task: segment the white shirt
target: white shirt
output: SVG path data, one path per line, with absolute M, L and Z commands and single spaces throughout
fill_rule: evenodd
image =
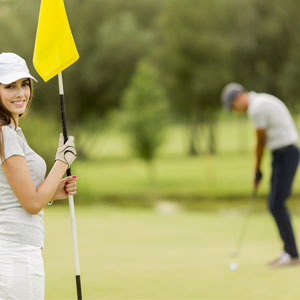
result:
M 42 247 L 43 248 L 44 234 L 43 209 L 36 215 L 30 214 L 24 210 L 11 188 L 1 166 L 0 171 L 0 240 L 7 240 Z M 25 157 L 29 170 L 36 188 L 42 183 L 45 177 L 46 169 L 46 165 L 44 160 L 29 147 L 23 134 L 19 127 L 15 130 L 13 126 L 3 126 L 2 129 L 4 140 L 4 157 L 6 159 L 14 155 L 19 155 Z
M 283 102 L 274 96 L 269 94 L 261 93 L 249 92 L 248 115 L 255 125 L 256 129 L 266 129 L 266 146 L 272 151 L 293 144 L 297 144 L 298 140 L 298 134 L 293 120 L 287 108 Z

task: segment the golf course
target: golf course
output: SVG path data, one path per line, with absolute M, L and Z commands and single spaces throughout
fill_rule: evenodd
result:
M 261 300 L 274 299 L 287 300 L 299 298 L 298 287 L 299 267 L 272 269 L 266 265 L 281 252 L 281 244 L 274 223 L 266 207 L 266 195 L 269 182 L 269 152 L 264 153 L 264 178 L 251 214 L 239 257 L 232 257 L 249 205 L 252 182 L 254 133 L 249 122 L 233 115 L 219 125 L 219 154 L 212 156 L 188 157 L 184 150 L 183 131 L 178 127 L 170 129 L 167 141 L 156 161 L 156 180 L 149 183 L 145 163 L 131 157 L 126 146 L 125 137 L 115 132 L 99 134 L 99 143 L 102 147 L 98 158 L 94 157 L 92 162 L 78 160 L 72 170 L 78 177 L 78 194 L 75 198 L 78 242 L 82 281 L 83 299 L 112 300 L 194 300 L 251 299 Z M 76 293 L 70 219 L 67 205 L 55 204 L 45 209 L 46 240 L 44 254 L 46 277 L 46 299 L 59 300 L 75 299 Z M 294 185 L 294 197 L 289 201 L 298 240 L 300 232 L 299 178 Z M 248 137 L 242 145 L 239 140 L 241 128 Z M 82 205 L 81 194 L 90 196 L 90 203 Z M 234 261 L 239 267 L 233 271 L 228 268 Z
M 231 257 L 243 219 L 245 211 L 223 203 L 211 210 L 195 211 L 179 211 L 169 214 L 162 213 L 154 209 L 126 209 L 108 207 L 100 205 L 76 209 L 83 295 L 84 299 L 173 300 L 261 299 L 277 299 L 284 300 L 299 299 L 298 282 L 299 266 L 279 269 L 270 269 L 266 264 L 280 252 L 280 244 L 271 217 L 262 209 L 257 209 L 251 218 L 240 256 L 237 260 Z M 74 299 L 76 295 L 70 224 L 66 207 L 52 208 L 46 211 L 46 223 L 47 235 L 44 253 L 46 277 L 46 299 L 60 300 Z M 299 236 L 300 217 L 298 213 L 294 217 L 295 227 Z M 236 271 L 230 271 L 229 266 L 234 260 L 240 265 Z
M 0 162 L 0 300 L 292 300 L 300 300 L 300 173 L 299 169 L 300 99 L 300 13 L 298 0 L 90 0 L 82 1 L 60 0 L 0 0 Z

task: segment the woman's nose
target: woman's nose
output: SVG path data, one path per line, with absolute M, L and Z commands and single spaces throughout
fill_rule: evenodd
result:
M 17 90 L 16 96 L 19 97 L 23 97 L 24 95 L 24 91 L 22 87 L 18 87 Z

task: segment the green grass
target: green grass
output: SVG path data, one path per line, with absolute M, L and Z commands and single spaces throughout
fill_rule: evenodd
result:
M 108 163 L 102 162 L 77 162 L 73 169 L 74 174 L 78 175 L 79 179 L 79 192 L 82 187 L 84 194 L 94 197 L 117 196 L 138 196 L 151 195 L 174 198 L 191 197 L 207 197 L 211 198 L 218 197 L 236 197 L 240 195 L 249 195 L 252 183 L 253 163 L 249 156 L 244 154 L 234 155 L 225 154 L 212 157 L 189 157 L 185 156 L 175 157 L 163 157 L 156 160 L 156 180 L 150 184 L 147 175 L 147 168 L 140 162 L 133 159 L 112 161 Z M 265 178 L 260 191 L 265 192 L 268 185 L 269 169 L 267 166 L 264 173 Z
M 77 207 L 76 212 L 83 295 L 84 300 L 206 300 L 245 299 L 266 300 L 270 299 L 289 300 L 299 299 L 299 267 L 284 268 L 279 270 L 270 270 L 265 263 L 272 259 L 282 250 L 273 222 L 261 202 L 256 205 L 256 213 L 251 216 L 241 257 L 237 260 L 240 269 L 232 273 L 228 267 L 233 260 L 230 256 L 235 247 L 236 240 L 245 214 L 247 202 L 239 205 L 219 201 L 211 210 L 188 211 L 184 210 L 168 215 L 160 213 L 154 209 L 123 209 L 100 205 L 87 207 Z M 53 206 L 46 209 L 46 227 L 47 233 L 44 253 L 46 276 L 46 300 L 63 300 L 76 299 L 71 233 L 67 207 Z M 294 221 L 299 241 L 300 225 L 299 204 L 293 203 L 299 210 L 294 210 Z
M 126 142 L 125 136 L 115 131 L 107 131 L 98 136 L 95 143 L 90 152 L 90 159 L 85 161 L 79 160 L 74 163 L 73 170 L 79 178 L 79 202 L 116 201 L 122 199 L 136 200 L 143 203 L 162 198 L 175 199 L 237 199 L 247 197 L 251 192 L 254 169 L 254 131 L 249 121 L 243 118 L 232 116 L 232 119 L 222 120 L 219 124 L 217 132 L 217 145 L 218 151 L 217 155 L 204 154 L 195 157 L 187 156 L 186 151 L 186 133 L 183 127 L 171 127 L 166 134 L 166 142 L 161 149 L 152 169 L 155 180 L 151 182 L 149 181 L 147 165 L 142 161 L 133 157 Z M 270 154 L 267 150 L 264 155 L 263 166 L 264 177 L 260 189 L 260 194 L 265 196 L 268 192 L 270 171 Z M 295 181 L 294 192 L 300 195 L 300 181 L 299 175 Z
M 152 181 L 149 180 L 148 166 L 142 161 L 133 156 L 129 147 L 127 138 L 117 125 L 103 126 L 97 123 L 87 128 L 80 128 L 80 132 L 73 132 L 77 137 L 77 144 L 81 145 L 83 152 L 88 156 L 83 160 L 79 150 L 79 157 L 72 166 L 72 173 L 78 175 L 78 182 L 79 194 L 76 198 L 77 203 L 95 203 L 106 201 L 118 203 L 148 205 L 153 201 L 161 199 L 167 199 L 197 202 L 198 200 L 231 199 L 237 199 L 246 198 L 251 193 L 254 164 L 254 154 L 255 138 L 253 128 L 249 120 L 241 116 L 232 114 L 221 116 L 216 132 L 217 154 L 212 156 L 205 153 L 207 134 L 202 132 L 199 138 L 202 154 L 193 158 L 187 155 L 187 134 L 185 126 L 175 125 L 170 126 L 166 132 L 166 140 L 159 152 L 152 168 Z M 24 129 L 36 151 L 44 155 L 46 150 L 48 159 L 52 164 L 54 152 L 46 147 L 36 148 L 40 143 L 40 134 L 46 130 L 48 141 L 53 141 L 49 144 L 55 145 L 56 136 L 55 121 L 45 123 L 51 124 L 50 129 L 44 129 L 45 122 L 39 125 L 40 120 L 36 115 L 33 119 L 36 128 L 42 128 L 39 133 L 30 130 L 29 122 L 32 118 L 25 119 Z M 259 194 L 264 196 L 268 193 L 270 166 L 270 155 L 267 150 L 263 162 L 264 177 Z M 300 180 L 299 175 L 295 181 L 294 194 L 300 195 Z
M 254 159 L 254 132 L 249 122 L 238 117 L 221 121 L 218 130 L 218 154 L 214 156 L 204 155 L 189 158 L 186 154 L 185 131 L 180 127 L 173 127 L 168 131 L 166 143 L 160 152 L 155 164 L 156 180 L 150 184 L 145 164 L 132 157 L 124 136 L 114 130 L 102 132 L 90 146 L 89 159 L 85 161 L 77 160 L 72 167 L 73 174 L 78 175 L 78 195 L 74 198 L 77 203 L 91 202 L 91 206 L 76 205 L 77 227 L 83 292 L 84 300 L 272 300 L 299 300 L 298 281 L 299 267 L 271 270 L 265 264 L 281 252 L 281 245 L 273 221 L 266 210 L 265 196 L 268 190 L 270 155 L 267 151 L 264 160 L 264 177 L 254 213 L 250 220 L 242 255 L 238 260 L 240 267 L 236 272 L 229 271 L 229 264 L 233 261 L 230 255 L 235 248 L 236 240 L 245 215 L 251 189 Z M 44 253 L 46 274 L 46 300 L 63 300 L 76 299 L 71 233 L 68 209 L 64 206 L 55 205 L 47 208 L 45 217 L 47 234 Z M 290 202 L 297 236 L 300 240 L 300 203 L 295 196 Z M 294 195 L 300 195 L 300 183 L 298 174 L 294 187 Z M 178 206 L 182 209 L 172 214 L 163 214 L 156 209 L 167 211 Z M 127 204 L 121 207 L 112 204 Z

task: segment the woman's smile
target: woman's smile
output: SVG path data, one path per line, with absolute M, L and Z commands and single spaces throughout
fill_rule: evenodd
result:
M 28 101 L 24 100 L 15 100 L 17 101 L 12 101 L 11 103 L 18 107 L 23 107 L 23 105 Z

